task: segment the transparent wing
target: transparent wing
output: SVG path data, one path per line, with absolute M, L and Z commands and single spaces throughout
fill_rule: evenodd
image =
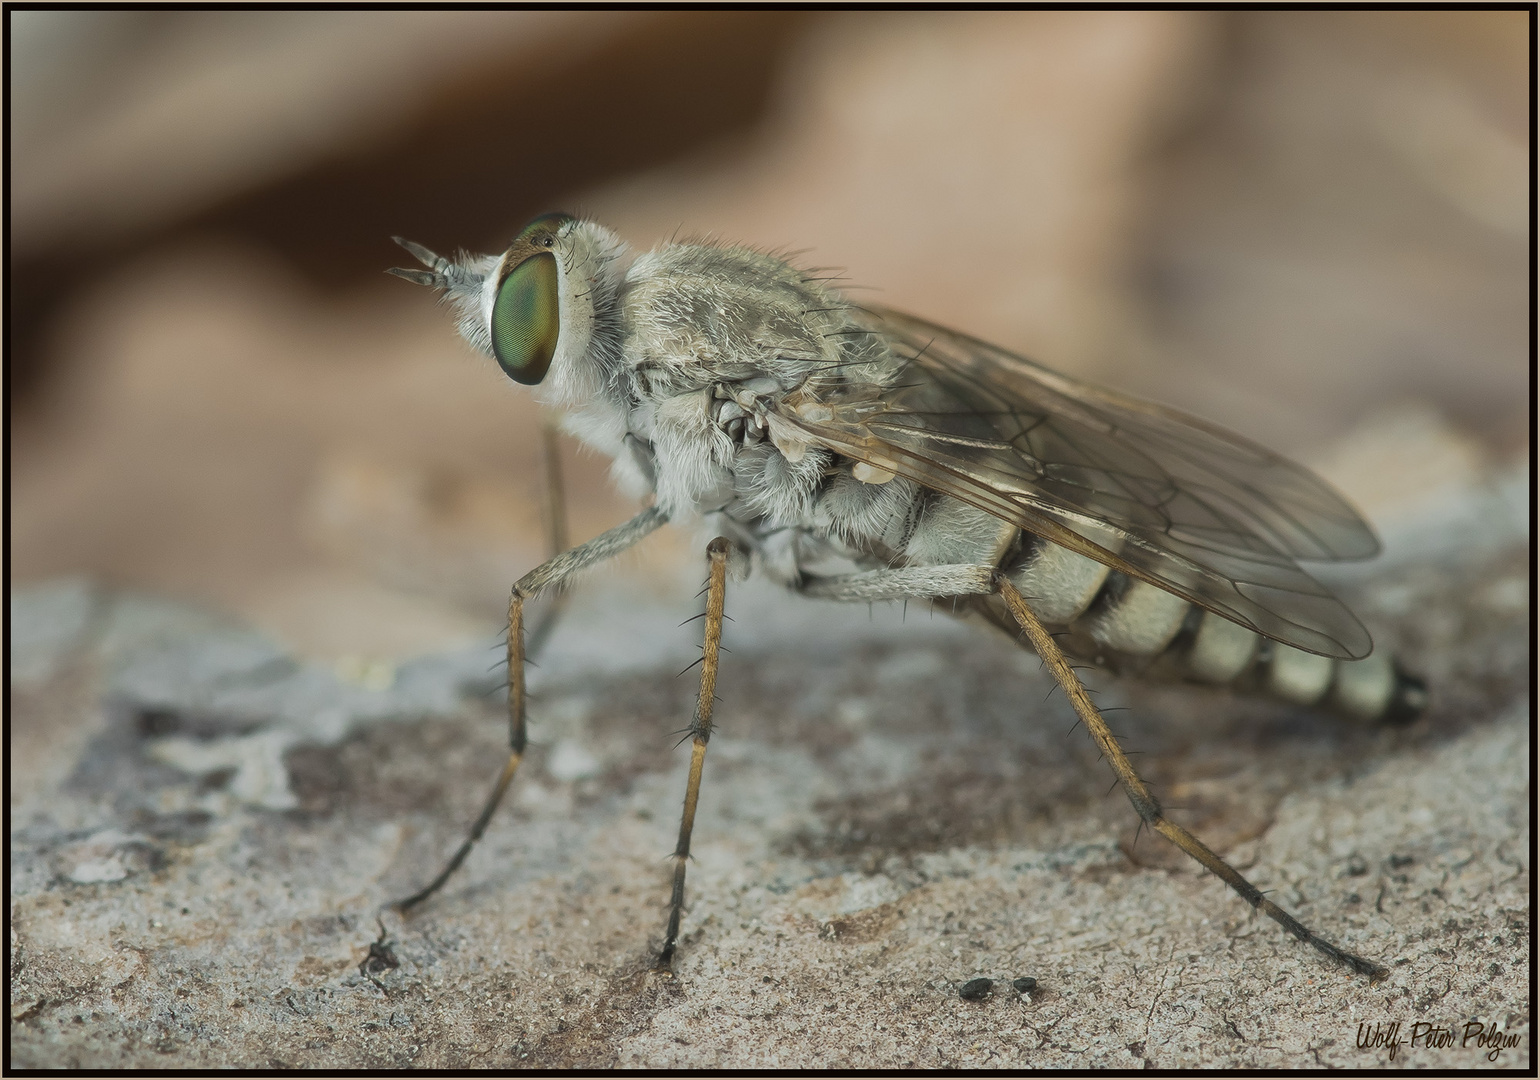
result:
M 846 385 L 830 393 L 783 402 L 780 418 L 816 442 L 979 507 L 1011 523 L 1169 591 L 1273 639 L 1311 652 L 1350 660 L 1368 655 L 1373 645 L 1366 630 L 1343 604 L 1295 562 L 1368 558 L 1379 550 L 1373 532 L 1345 500 L 1306 470 L 1242 438 L 1179 412 L 1074 381 L 997 347 L 900 313 L 877 309 L 861 317 L 904 363 L 891 386 Z

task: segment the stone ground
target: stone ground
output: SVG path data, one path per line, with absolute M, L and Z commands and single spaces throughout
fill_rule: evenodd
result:
M 1209 691 L 1101 681 L 1115 724 L 1168 804 L 1263 889 L 1325 935 L 1390 967 L 1378 986 L 1328 966 L 1136 824 L 1035 658 L 992 633 L 915 610 L 851 610 L 793 600 L 752 582 L 731 589 L 719 733 L 710 746 L 676 978 L 653 976 L 688 750 L 674 746 L 693 696 L 691 600 L 664 607 L 612 576 L 582 590 L 532 680 L 532 750 L 507 803 L 458 877 L 410 918 L 376 912 L 425 880 L 460 837 L 503 758 L 495 645 L 392 665 L 326 665 L 298 659 L 222 615 L 69 578 L 23 588 L 11 597 L 11 1065 L 22 1068 L 874 1068 L 1489 1067 L 1488 1051 L 1460 1043 L 1472 1021 L 1517 1037 L 1494 1064 L 1531 1068 L 1530 625 L 1527 471 L 1391 540 L 1392 557 L 1347 592 L 1380 641 L 1430 678 L 1431 713 L 1407 730 L 1351 728 L 1331 718 Z M 1360 1034 L 1395 1022 L 1453 1029 L 1454 1046 L 1359 1047 Z M 982 1000 L 962 1000 L 959 986 L 981 976 L 995 981 Z

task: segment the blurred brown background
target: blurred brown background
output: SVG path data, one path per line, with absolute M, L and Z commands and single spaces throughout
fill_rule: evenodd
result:
M 1519 453 L 1528 430 L 1529 30 L 1525 12 L 1061 13 L 253 12 L 11 12 L 10 450 L 12 579 L 79 573 L 231 608 L 307 654 L 400 656 L 482 632 L 497 621 L 509 581 L 540 558 L 536 412 L 526 396 L 462 345 L 428 295 L 380 273 L 402 261 L 393 232 L 442 249 L 500 250 L 526 218 L 556 207 L 594 215 L 643 247 L 682 231 L 805 251 L 804 262 L 840 266 L 882 301 L 968 330 L 1067 370 L 1194 410 L 1324 468 L 1355 429 L 1386 415 L 1422 417 L 1475 460 Z M 594 460 L 568 458 L 575 536 L 587 536 L 629 513 Z M 654 569 L 695 555 L 677 536 L 643 556 Z

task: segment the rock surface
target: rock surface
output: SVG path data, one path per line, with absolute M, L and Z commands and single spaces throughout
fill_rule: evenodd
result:
M 23 1068 L 997 1067 L 1487 1067 L 1489 1050 L 1459 1044 L 1472 1020 L 1519 1037 L 1495 1063 L 1523 1069 L 1531 1060 L 1527 553 L 1513 521 L 1473 545 L 1467 520 L 1444 523 L 1352 595 L 1381 642 L 1430 677 L 1432 712 L 1406 731 L 1353 729 L 1327 717 L 1205 691 L 1098 680 L 1140 768 L 1199 835 L 1313 928 L 1391 967 L 1377 986 L 1326 965 L 1136 823 L 1036 659 L 998 635 L 911 609 L 867 612 L 791 600 L 751 581 L 731 589 L 718 733 L 711 743 L 675 978 L 652 975 L 688 751 L 673 745 L 692 708 L 695 623 L 664 634 L 693 608 L 659 606 L 615 579 L 581 592 L 532 680 L 532 753 L 480 846 L 440 895 L 405 919 L 380 907 L 428 879 L 473 817 L 504 753 L 496 643 L 385 667 L 307 662 L 219 615 L 69 579 L 19 590 L 12 598 L 11 1054 Z M 1374 1026 L 1396 1022 L 1453 1028 L 1455 1046 L 1360 1047 Z M 1528 479 L 1515 475 L 1502 490 L 1516 520 Z M 991 978 L 991 993 L 965 1001 L 961 986 Z

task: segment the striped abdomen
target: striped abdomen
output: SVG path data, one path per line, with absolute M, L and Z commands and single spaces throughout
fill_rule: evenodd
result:
M 1109 668 L 1153 677 L 1176 678 L 1263 693 L 1294 704 L 1326 708 L 1366 721 L 1407 722 L 1416 717 L 1427 703 L 1424 683 L 1402 671 L 1388 653 L 1377 652 L 1360 661 L 1343 661 L 1308 653 L 1264 637 L 1148 583 L 1130 577 L 1052 543 L 1025 534 L 1003 569 L 1043 622 L 1068 630 L 1059 640 L 1067 653 Z M 979 611 L 1002 628 L 1014 633 L 1016 626 L 997 596 L 980 599 Z

